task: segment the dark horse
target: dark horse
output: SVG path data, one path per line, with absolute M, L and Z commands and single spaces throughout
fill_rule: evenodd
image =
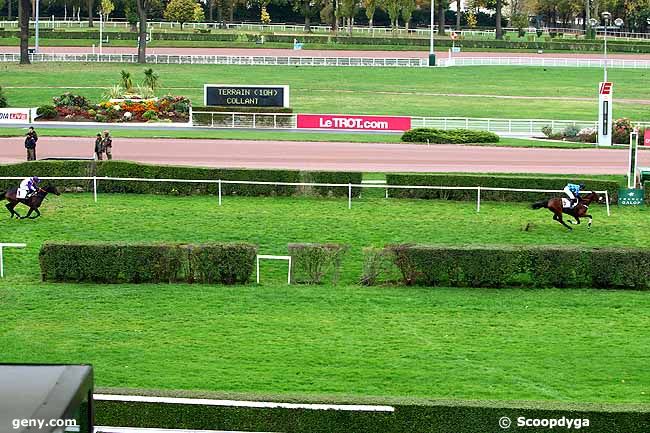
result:
M 60 194 L 56 187 L 52 185 L 49 185 L 44 188 L 38 188 L 37 192 L 28 198 L 22 199 L 17 198 L 17 188 L 13 188 L 5 192 L 0 194 L 0 200 L 5 199 L 10 202 L 5 206 L 9 210 L 11 218 L 15 217 L 22 219 L 27 218 L 34 219 L 40 216 L 40 212 L 38 208 L 40 207 L 43 201 L 49 193 L 59 196 Z M 25 216 L 21 216 L 13 209 L 20 203 L 21 203 L 29 207 L 29 211 Z M 36 216 L 29 216 L 34 212 L 36 212 Z
M 557 221 L 570 230 L 573 229 L 563 221 L 562 215 L 563 213 L 571 216 L 577 221 L 568 220 L 572 224 L 580 224 L 580 218 L 589 218 L 588 228 L 591 228 L 592 220 L 592 216 L 587 213 L 589 205 L 593 202 L 603 203 L 603 198 L 594 192 L 590 192 L 590 193 L 580 198 L 579 203 L 573 208 L 563 208 L 562 198 L 553 198 L 549 200 L 543 200 L 532 204 L 532 208 L 535 209 L 546 208 L 553 212 L 553 219 Z

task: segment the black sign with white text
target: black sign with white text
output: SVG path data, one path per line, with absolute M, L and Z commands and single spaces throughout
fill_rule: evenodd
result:
M 221 85 L 210 85 L 206 84 L 204 88 L 204 102 L 206 106 L 222 106 L 269 107 L 289 107 L 289 90 L 288 86 L 255 86 Z

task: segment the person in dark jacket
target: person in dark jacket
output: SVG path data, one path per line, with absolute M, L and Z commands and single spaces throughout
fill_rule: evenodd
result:
M 101 133 L 97 133 L 96 137 L 94 150 L 95 154 L 95 159 L 98 160 L 102 160 L 103 158 L 104 147 L 103 146 L 103 139 Z
M 103 149 L 106 154 L 106 156 L 108 160 L 112 160 L 112 139 L 108 130 L 105 130 L 102 142 Z
M 27 151 L 27 161 L 32 161 L 36 160 L 36 144 L 38 140 L 38 136 L 36 132 L 33 127 L 30 127 L 26 135 L 25 142 L 25 147 Z

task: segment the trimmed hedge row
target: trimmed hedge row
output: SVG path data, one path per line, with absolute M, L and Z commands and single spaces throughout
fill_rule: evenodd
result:
M 549 427 L 517 427 L 517 418 L 522 417 L 529 419 L 570 419 L 575 430 L 576 420 L 580 420 L 579 432 L 583 430 L 591 433 L 645 433 L 650 430 L 650 407 L 646 405 L 608 405 L 541 402 L 455 401 L 439 401 L 409 402 L 382 400 L 374 402 L 365 400 L 361 403 L 391 405 L 395 412 L 385 412 L 236 407 L 124 402 L 99 400 L 95 402 L 96 425 L 115 425 L 144 428 L 148 427 L 208 430 L 265 431 L 281 431 L 295 433 L 341 433 L 345 432 L 368 433 L 409 433 L 413 432 L 444 433 L 480 433 L 502 431 L 498 424 L 500 418 L 506 416 L 512 420 L 512 427 L 507 431 L 536 433 L 549 432 Z M 351 401 L 318 401 L 318 403 L 359 404 Z M 182 393 L 181 397 L 192 397 L 187 393 Z M 566 427 L 555 427 L 559 430 L 566 431 Z M 582 420 L 588 420 L 588 425 Z
M 386 247 L 391 255 L 392 261 L 400 272 L 403 284 L 414 285 L 457 287 L 535 287 L 542 288 L 553 287 L 627 289 L 650 290 L 650 249 L 620 248 L 523 247 L 433 246 L 400 244 Z
M 499 136 L 491 132 L 485 131 L 477 131 L 465 129 L 458 129 L 444 130 L 433 128 L 415 128 L 405 132 L 401 137 L 401 141 L 408 142 L 423 143 L 446 144 L 490 143 L 495 143 L 499 142 Z
M 361 184 L 363 178 L 363 174 L 359 172 L 336 172 L 315 171 L 301 172 L 301 183 L 319 183 L 342 184 Z M 316 194 L 321 196 L 348 197 L 348 187 L 334 187 L 318 186 L 316 187 L 305 187 L 305 191 L 311 191 Z M 352 187 L 352 197 L 359 197 L 361 193 L 362 188 L 358 187 Z
M 248 282 L 255 263 L 257 247 L 251 244 L 239 243 L 197 245 L 163 244 L 158 245 L 125 243 L 89 244 L 63 243 L 45 242 L 39 253 L 42 281 L 71 282 L 117 283 L 161 283 L 186 282 L 234 284 Z
M 587 189 L 601 191 L 607 190 L 611 202 L 616 202 L 618 195 L 619 182 L 585 178 L 559 177 L 544 177 L 496 175 L 437 173 L 424 175 L 412 174 L 386 174 L 386 181 L 388 185 L 412 185 L 482 187 L 539 189 L 546 190 L 562 190 L 568 182 L 584 182 Z M 390 197 L 406 198 L 457 200 L 476 201 L 476 191 L 419 189 L 401 189 L 389 188 Z M 481 190 L 481 200 L 502 201 L 535 201 L 552 197 L 554 193 L 513 192 L 507 191 L 485 191 Z
M 360 183 L 363 174 L 351 172 L 300 172 L 296 170 L 268 170 L 226 169 L 152 165 L 123 161 L 36 161 L 7 165 L 0 165 L 0 177 L 24 177 L 36 175 L 40 177 L 106 177 L 206 180 L 249 180 L 275 182 L 297 183 L 306 178 L 316 179 L 320 182 L 352 183 Z M 101 180 L 98 183 L 98 191 L 105 193 L 175 194 L 179 195 L 200 194 L 218 194 L 218 183 L 147 182 L 136 182 Z M 295 186 L 230 184 L 222 183 L 222 195 L 262 196 L 291 196 L 302 192 Z M 70 191 L 92 191 L 92 180 L 56 180 L 56 184 L 60 189 Z M 324 188 L 317 191 L 321 195 L 347 195 L 347 188 Z M 0 189 L 6 190 L 17 186 L 18 180 L 0 180 Z M 357 197 L 360 192 L 355 189 L 354 193 Z

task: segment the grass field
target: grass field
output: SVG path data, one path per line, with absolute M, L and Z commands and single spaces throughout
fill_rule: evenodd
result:
M 503 67 L 466 67 L 437 69 L 409 68 L 357 68 L 269 67 L 196 65 L 153 65 L 154 70 L 160 75 L 161 93 L 181 94 L 190 97 L 195 105 L 203 104 L 203 84 L 208 83 L 265 84 L 287 84 L 291 86 L 291 106 L 298 112 L 412 115 L 417 116 L 446 116 L 591 120 L 597 117 L 596 87 L 602 78 L 602 71 L 598 69 Z M 142 79 L 143 66 L 112 64 L 36 64 L 30 66 L 2 65 L 4 87 L 10 106 L 37 106 L 50 103 L 52 97 L 67 91 L 83 94 L 97 103 L 106 88 L 117 83 L 122 69 L 130 71 L 135 82 Z M 647 105 L 637 100 L 650 100 L 650 90 L 647 85 L 648 71 L 610 70 L 610 78 L 616 85 L 615 89 L 618 102 L 614 104 L 614 116 L 643 120 L 648 116 Z M 77 72 L 84 70 L 83 81 L 79 81 Z
M 48 200 L 41 219 L 32 221 L 0 220 L 0 241 L 27 242 L 26 251 L 7 250 L 5 260 L 7 277 L 0 286 L 0 343 L 3 362 L 92 362 L 97 386 L 160 389 L 178 389 L 255 394 L 410 397 L 415 398 L 514 399 L 601 402 L 650 402 L 648 387 L 650 296 L 645 292 L 589 290 L 547 290 L 378 287 L 366 288 L 356 284 L 361 270 L 361 247 L 396 242 L 459 244 L 539 244 L 599 246 L 650 246 L 648 211 L 616 208 L 608 219 L 603 206 L 594 208 L 594 227 L 590 232 L 583 226 L 569 234 L 550 219 L 550 212 L 530 210 L 526 204 L 483 203 L 478 215 L 474 203 L 427 201 L 385 200 L 366 194 L 348 211 L 345 200 L 300 198 L 224 198 L 224 205 L 218 208 L 215 197 L 101 195 L 96 206 L 89 195 L 65 194 Z M 341 286 L 286 286 L 284 264 L 264 263 L 261 286 L 43 284 L 39 282 L 38 249 L 45 240 L 158 241 L 195 242 L 245 240 L 259 244 L 261 253 L 285 254 L 288 241 L 344 242 L 351 245 Z M 530 222 L 532 230 L 522 230 Z

